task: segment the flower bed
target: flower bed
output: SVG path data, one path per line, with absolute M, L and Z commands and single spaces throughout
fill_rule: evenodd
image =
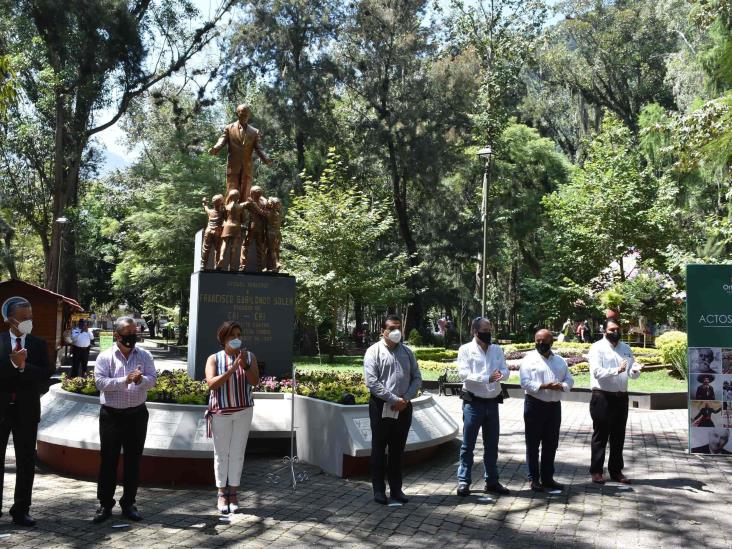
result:
M 314 398 L 342 404 L 366 404 L 369 399 L 369 391 L 365 386 L 361 373 L 346 373 L 304 370 L 298 373 L 297 394 Z M 209 390 L 205 381 L 196 381 L 191 379 L 186 372 L 181 370 L 171 371 L 158 371 L 158 379 L 155 387 L 148 391 L 148 401 L 152 402 L 205 405 L 208 401 Z M 63 389 L 70 392 L 95 396 L 100 395 L 94 383 L 93 372 L 84 377 L 69 378 L 63 375 L 61 385 Z M 292 380 L 263 377 L 254 389 L 255 392 L 292 392 Z M 347 395 L 353 395 L 353 400 Z

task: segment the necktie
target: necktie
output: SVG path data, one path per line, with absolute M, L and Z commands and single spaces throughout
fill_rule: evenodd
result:
M 22 350 L 21 339 L 20 337 L 16 337 L 16 341 L 15 346 L 13 350 L 14 353 L 16 353 Z

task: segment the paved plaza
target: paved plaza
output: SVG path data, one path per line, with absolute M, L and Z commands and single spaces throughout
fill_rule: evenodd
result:
M 137 504 L 146 520 L 137 524 L 121 519 L 118 506 L 112 519 L 99 526 L 90 522 L 97 505 L 95 483 L 61 476 L 41 469 L 37 472 L 31 513 L 39 522 L 34 529 L 12 526 L 7 511 L 11 503 L 14 469 L 12 448 L 8 448 L 4 512 L 0 522 L 0 547 L 86 547 L 99 544 L 108 547 L 279 547 L 312 546 L 359 547 L 377 546 L 402 547 L 448 546 L 459 547 L 732 547 L 732 488 L 732 460 L 686 454 L 686 412 L 682 410 L 658 411 L 630 410 L 626 443 L 626 474 L 635 481 L 628 490 L 613 482 L 601 487 L 588 481 L 591 427 L 587 404 L 564 402 L 561 440 L 557 457 L 557 480 L 568 485 L 561 495 L 537 494 L 529 490 L 524 462 L 523 401 L 512 397 L 501 408 L 501 436 L 499 462 L 501 481 L 513 491 L 486 503 L 479 493 L 463 499 L 455 495 L 459 440 L 446 444 L 435 457 L 405 469 L 405 490 L 411 501 L 403 507 L 384 507 L 373 502 L 368 478 L 340 479 L 307 467 L 312 477 L 293 492 L 283 469 L 279 485 L 267 480 L 283 464 L 276 456 L 247 458 L 240 494 L 242 513 L 224 521 L 215 511 L 215 489 L 155 487 L 141 487 Z M 438 401 L 461 423 L 460 400 L 456 397 L 438 397 Z M 482 489 L 482 464 L 477 460 L 473 474 L 475 489 Z

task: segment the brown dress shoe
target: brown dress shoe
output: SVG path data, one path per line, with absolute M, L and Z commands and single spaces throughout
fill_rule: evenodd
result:
M 631 480 L 623 475 L 622 473 L 614 475 L 611 475 L 611 480 L 624 484 L 631 484 Z
M 602 473 L 593 473 L 592 476 L 592 482 L 598 484 L 605 484 L 605 481 L 603 477 Z

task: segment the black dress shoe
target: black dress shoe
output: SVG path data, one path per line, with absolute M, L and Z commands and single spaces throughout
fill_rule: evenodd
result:
M 545 489 L 552 490 L 563 490 L 566 486 L 557 482 L 552 479 L 551 481 L 546 482 L 542 482 L 542 484 Z
M 12 515 L 12 522 L 17 525 L 27 527 L 32 527 L 36 525 L 36 521 L 26 513 L 21 515 Z
M 105 521 L 110 518 L 112 513 L 111 508 L 107 508 L 100 506 L 97 510 L 93 519 L 92 518 L 93 523 L 100 523 Z
M 137 522 L 142 520 L 143 518 L 134 505 L 130 506 L 122 509 L 122 515 L 130 520 Z
M 470 495 L 470 486 L 468 483 L 464 482 L 460 482 L 458 485 L 457 491 L 457 495 L 461 497 L 465 497 L 469 495 Z
M 404 504 L 408 503 L 409 500 L 403 492 L 404 491 L 398 490 L 400 491 L 391 491 L 390 494 L 390 499 L 397 502 Z
M 374 492 L 374 500 L 375 502 L 380 504 L 385 505 L 388 503 L 386 496 L 384 492 Z
M 492 484 L 488 484 L 486 483 L 484 492 L 490 492 L 501 495 L 506 495 L 510 494 L 510 491 L 498 482 Z
M 530 484 L 530 487 L 532 491 L 537 492 L 544 492 L 544 488 L 541 484 L 537 482 L 532 480 Z

